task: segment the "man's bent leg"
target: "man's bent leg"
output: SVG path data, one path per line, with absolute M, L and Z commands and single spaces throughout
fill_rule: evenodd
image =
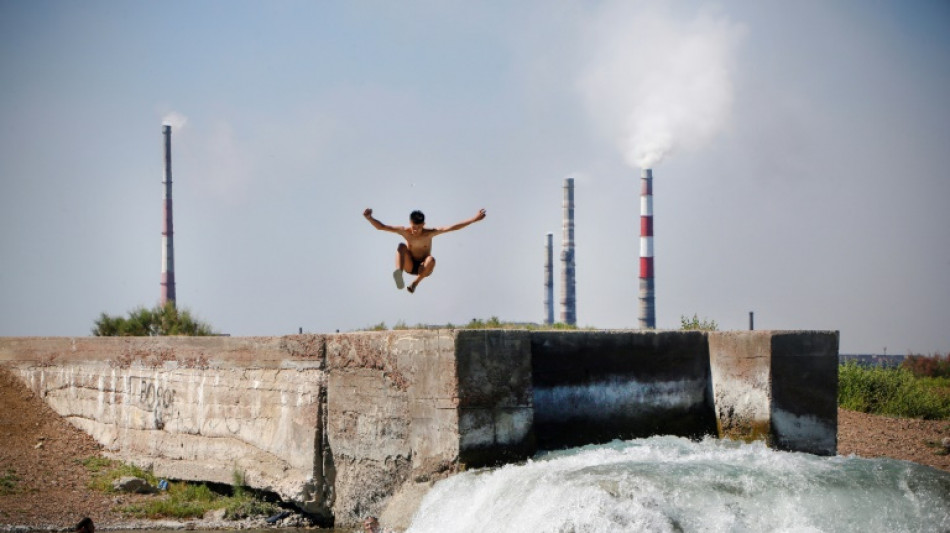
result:
M 434 257 L 428 256 L 423 262 L 416 278 L 408 288 L 409 292 L 413 293 L 422 280 L 433 273 L 436 263 Z
M 400 243 L 397 248 L 395 261 L 396 268 L 400 269 L 406 272 L 411 272 L 413 267 L 412 257 L 407 245 L 404 243 Z
M 397 289 L 402 289 L 405 285 L 403 278 L 403 271 L 410 271 L 412 268 L 412 259 L 408 249 L 405 243 L 400 243 L 397 248 L 396 257 L 396 268 L 393 273 L 393 276 Z

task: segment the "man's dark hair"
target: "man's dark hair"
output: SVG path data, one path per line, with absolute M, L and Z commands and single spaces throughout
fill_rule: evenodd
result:
M 410 219 L 412 223 L 417 224 L 421 224 L 425 222 L 425 217 L 423 213 L 418 210 L 414 210 L 410 215 Z

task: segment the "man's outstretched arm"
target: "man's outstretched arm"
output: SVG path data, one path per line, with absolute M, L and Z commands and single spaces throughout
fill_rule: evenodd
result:
M 459 230 L 475 222 L 483 220 L 486 216 L 486 209 L 481 209 L 475 216 L 467 220 L 449 226 L 435 229 L 437 232 L 442 233 Z
M 396 233 L 400 232 L 399 228 L 397 228 L 384 224 L 372 216 L 372 208 L 368 208 L 364 210 L 363 216 L 377 229 L 384 231 L 388 231 Z

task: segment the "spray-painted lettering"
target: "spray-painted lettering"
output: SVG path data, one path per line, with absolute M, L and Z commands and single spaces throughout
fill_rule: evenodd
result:
M 160 385 L 156 380 L 146 378 L 130 378 L 130 382 L 138 388 L 137 394 L 133 391 L 132 396 L 136 398 L 139 405 L 147 410 L 152 411 L 159 409 L 168 409 L 175 403 L 176 395 L 176 391 L 169 387 Z

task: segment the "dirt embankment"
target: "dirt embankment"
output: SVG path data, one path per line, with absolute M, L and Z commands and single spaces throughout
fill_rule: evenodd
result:
M 100 455 L 100 447 L 91 437 L 69 424 L 6 369 L 0 368 L 0 455 L 0 524 L 42 527 L 62 527 L 73 526 L 84 516 L 89 516 L 98 524 L 123 522 L 121 515 L 112 511 L 115 505 L 132 498 L 90 491 L 87 487 L 92 477 L 82 462 L 85 458 Z
M 82 463 L 83 459 L 100 454 L 101 449 L 92 439 L 57 415 L 39 398 L 7 370 L 0 367 L 0 452 L 0 529 L 14 525 L 41 528 L 71 528 L 82 516 L 89 516 L 101 527 L 129 524 L 128 520 L 112 510 L 118 505 L 140 497 L 100 493 L 87 489 L 91 476 Z M 945 437 L 950 437 L 950 421 L 928 421 L 891 418 L 839 410 L 838 452 L 843 455 L 853 454 L 869 458 L 884 457 L 912 461 L 950 472 L 950 455 L 941 455 L 939 443 Z
M 950 472 L 950 456 L 945 452 L 941 443 L 943 439 L 950 437 L 950 420 L 923 420 L 885 417 L 838 409 L 838 454 L 843 455 L 855 455 L 869 458 L 886 457 L 914 462 Z

